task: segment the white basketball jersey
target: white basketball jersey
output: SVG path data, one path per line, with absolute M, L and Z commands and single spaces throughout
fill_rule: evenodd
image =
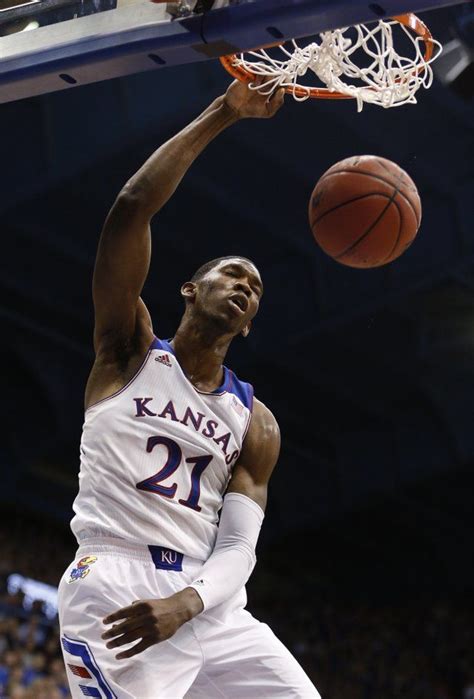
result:
M 155 339 L 141 367 L 133 379 L 120 391 L 90 407 L 86 412 L 81 442 L 81 464 L 79 478 L 79 492 L 73 506 L 75 513 L 71 527 L 79 542 L 92 536 L 112 536 L 143 544 L 163 546 L 202 560 L 207 559 L 213 548 L 217 531 L 218 512 L 251 419 L 253 390 L 250 384 L 239 381 L 233 372 L 225 368 L 222 386 L 211 393 L 199 392 L 187 378 L 168 342 Z

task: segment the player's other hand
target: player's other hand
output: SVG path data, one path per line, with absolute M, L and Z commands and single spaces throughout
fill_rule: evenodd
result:
M 229 86 L 224 97 L 224 103 L 240 118 L 269 118 L 275 115 L 283 104 L 285 92 L 283 88 L 277 90 L 270 95 L 264 95 L 253 89 L 249 89 L 246 83 L 236 80 Z M 263 83 L 262 78 L 256 78 L 254 82 L 258 85 Z
M 188 621 L 202 611 L 203 606 L 200 597 L 193 588 L 188 588 L 167 598 L 161 599 L 138 600 L 131 605 L 114 612 L 103 619 L 104 624 L 114 624 L 111 628 L 102 634 L 102 638 L 107 641 L 106 646 L 110 649 L 129 644 L 138 640 L 134 646 L 117 654 L 116 659 L 129 658 L 145 650 L 151 646 L 167 639 L 174 635 L 181 625 Z

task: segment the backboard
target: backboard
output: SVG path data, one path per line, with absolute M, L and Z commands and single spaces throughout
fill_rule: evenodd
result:
M 372 21 L 410 11 L 416 12 L 442 6 L 460 4 L 459 0 L 380 0 L 379 4 L 360 0 L 214 0 L 184 0 L 167 3 L 144 0 L 0 0 L 0 103 L 12 101 L 126 75 L 176 65 L 207 60 L 295 37 L 304 37 L 329 29 Z

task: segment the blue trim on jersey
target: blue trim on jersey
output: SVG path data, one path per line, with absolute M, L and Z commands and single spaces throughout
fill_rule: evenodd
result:
M 238 379 L 234 372 L 223 366 L 224 377 L 221 386 L 217 388 L 213 391 L 208 393 L 208 395 L 220 395 L 226 392 L 234 394 L 251 413 L 253 406 L 253 397 L 254 393 L 252 385 Z M 157 349 L 169 352 L 176 357 L 174 350 L 169 341 L 160 339 L 155 337 L 150 349 Z
M 164 350 L 168 351 L 174 355 L 174 353 L 172 347 L 166 342 L 161 340 L 155 336 L 155 337 L 149 349 L 151 350 L 154 349 Z
M 235 374 L 229 369 L 231 380 L 230 386 L 227 390 L 235 395 L 244 405 L 252 413 L 253 405 L 253 399 L 254 393 L 253 386 L 250 384 L 239 380 Z
M 67 638 L 64 635 L 61 640 L 65 651 L 74 656 L 80 657 L 85 666 L 92 674 L 103 693 L 104 699 L 117 699 L 117 695 L 112 690 L 107 683 L 94 658 L 91 650 L 86 642 Z M 96 695 L 88 695 L 102 697 L 102 694 Z
M 79 687 L 84 695 L 87 696 L 98 698 L 100 699 L 101 697 L 100 691 L 97 688 L 80 684 Z

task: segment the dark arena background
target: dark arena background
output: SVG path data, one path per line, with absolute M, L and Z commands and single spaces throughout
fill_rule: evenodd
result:
M 153 222 L 153 261 L 144 294 L 158 336 L 171 338 L 183 311 L 179 288 L 204 261 L 223 255 L 242 254 L 257 262 L 265 285 L 265 297 L 249 338 L 236 340 L 226 363 L 255 386 L 256 395 L 274 411 L 283 433 L 282 455 L 271 483 L 269 504 L 258 549 L 258 565 L 248 585 L 249 610 L 269 624 L 299 660 L 325 699 L 473 699 L 474 693 L 474 560 L 472 555 L 474 451 L 474 81 L 471 75 L 451 83 L 439 72 L 431 89 L 420 93 L 418 105 L 386 110 L 368 106 L 358 115 L 353 101 L 297 104 L 289 96 L 274 120 L 240 122 L 217 138 L 192 167 L 173 198 Z M 2 382 L 0 565 L 0 697 L 15 699 L 65 699 L 69 696 L 59 648 L 53 589 L 77 550 L 69 526 L 77 484 L 84 387 L 93 360 L 91 278 L 100 228 L 117 192 L 150 153 L 223 92 L 230 81 L 216 60 L 97 83 L 0 105 L 0 174 Z M 307 218 L 308 199 L 319 176 L 335 162 L 354 154 L 376 154 L 396 161 L 417 182 L 423 206 L 423 222 L 415 243 L 400 259 L 383 268 L 361 271 L 336 264 L 314 244 Z M 460 35 L 460 18 L 468 16 L 465 5 L 420 14 L 443 44 Z M 474 42 L 471 23 L 464 21 L 462 40 L 472 53 Z

